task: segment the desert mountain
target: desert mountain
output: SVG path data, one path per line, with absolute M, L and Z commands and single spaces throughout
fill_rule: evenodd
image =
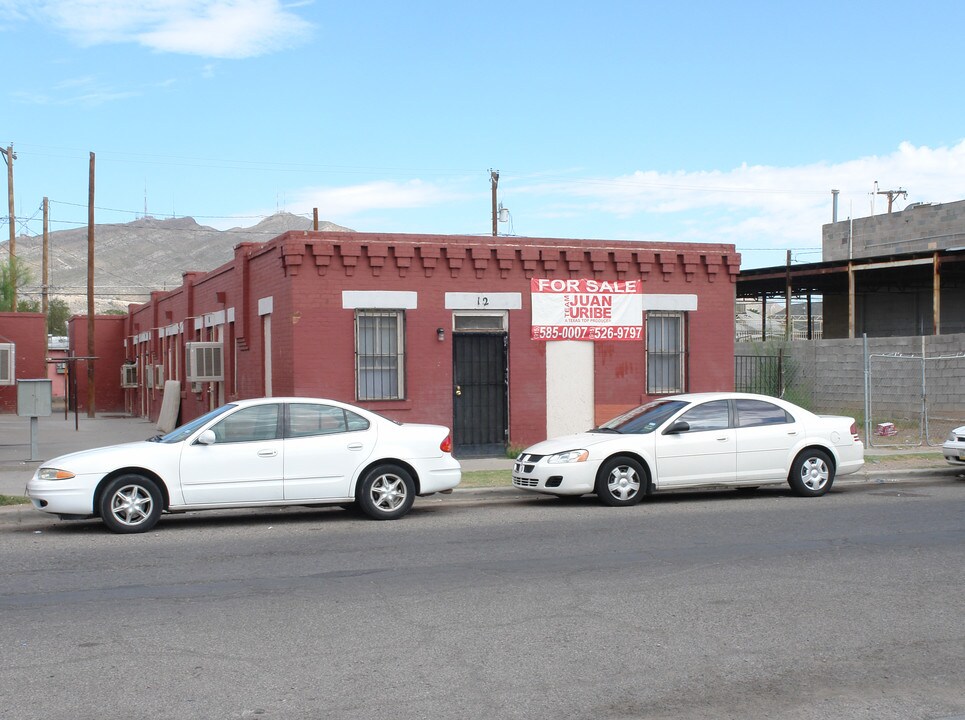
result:
M 288 213 L 277 213 L 250 227 L 238 227 L 223 231 L 199 224 L 192 218 L 157 219 L 149 216 L 128 223 L 96 225 L 94 235 L 95 258 L 94 263 L 95 305 L 99 313 L 113 308 L 126 309 L 128 304 L 145 301 L 152 290 L 172 289 L 181 285 L 183 272 L 209 271 L 231 260 L 235 246 L 243 242 L 265 242 L 289 230 L 309 230 L 312 226 L 312 219 Z M 49 296 L 63 298 L 75 312 L 87 312 L 87 227 L 49 232 Z M 17 257 L 27 266 L 31 279 L 20 291 L 20 298 L 40 300 L 42 277 L 42 237 L 21 235 L 16 240 Z M 350 229 L 329 222 L 319 222 L 319 230 L 344 232 Z M 8 243 L 4 242 L 0 246 L 4 255 Z

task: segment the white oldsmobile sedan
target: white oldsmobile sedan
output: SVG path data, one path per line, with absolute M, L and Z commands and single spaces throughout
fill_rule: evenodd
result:
M 112 532 L 135 533 L 151 530 L 163 512 L 182 512 L 206 509 L 298 505 L 356 505 L 369 517 L 380 520 L 397 519 L 408 512 L 417 496 L 450 491 L 461 481 L 461 467 L 451 454 L 451 436 L 444 426 L 398 423 L 361 408 L 331 400 L 307 398 L 263 398 L 228 403 L 168 433 L 148 440 L 71 453 L 43 463 L 28 483 L 27 493 L 36 509 L 66 518 L 99 517 Z
M 795 493 L 815 498 L 829 491 L 836 476 L 857 472 L 864 464 L 864 447 L 857 434 L 855 420 L 849 417 L 819 416 L 788 402 L 772 397 L 739 393 L 698 393 L 664 397 L 634 409 L 587 432 L 545 440 L 522 451 L 514 462 L 513 483 L 517 488 L 563 496 L 595 493 L 605 505 L 629 507 L 653 491 L 705 487 L 753 487 L 787 482 Z

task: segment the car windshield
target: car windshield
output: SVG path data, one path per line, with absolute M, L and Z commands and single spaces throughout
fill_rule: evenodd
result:
M 652 432 L 671 416 L 689 404 L 688 401 L 663 399 L 640 406 L 610 420 L 589 432 L 614 432 L 624 434 L 647 434 Z
M 150 439 L 160 443 L 177 443 L 183 441 L 192 434 L 200 427 L 204 425 L 214 418 L 237 406 L 233 404 L 226 404 L 175 429 L 167 434 Z

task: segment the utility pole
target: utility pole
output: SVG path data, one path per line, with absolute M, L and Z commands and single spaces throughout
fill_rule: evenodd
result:
M 491 178 L 492 204 L 492 235 L 495 237 L 498 233 L 498 220 L 497 197 L 497 191 L 499 176 L 499 170 L 490 170 Z
M 7 166 L 8 200 L 9 240 L 10 272 L 12 288 L 12 304 L 11 311 L 17 312 L 17 286 L 18 280 L 16 268 L 16 237 L 15 224 L 14 199 L 13 162 L 17 157 L 11 144 L 5 149 L 0 148 L 0 152 L 3 156 Z
M 88 321 L 87 325 L 88 337 L 88 357 L 87 361 L 88 383 L 88 418 L 95 418 L 95 394 L 94 371 L 95 354 L 94 291 L 94 207 L 95 173 L 95 154 L 91 151 L 89 165 L 89 193 L 88 216 L 88 285 L 87 292 L 88 296 L 87 309 Z
M 876 194 L 881 195 L 886 195 L 888 199 L 888 213 L 892 213 L 893 202 L 896 197 L 902 196 L 907 200 L 907 191 L 901 188 L 895 190 L 877 191 Z
M 42 311 L 45 317 L 49 320 L 48 314 L 49 308 L 48 266 L 49 236 L 49 202 L 47 197 L 43 197 L 43 231 L 42 254 Z

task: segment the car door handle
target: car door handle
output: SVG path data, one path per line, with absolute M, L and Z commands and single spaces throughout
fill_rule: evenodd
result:
M 717 440 L 720 442 L 725 442 L 729 440 L 730 438 L 727 436 L 722 436 L 717 438 Z
M 364 447 L 362 443 L 359 443 L 355 442 L 357 443 L 351 443 L 346 447 L 350 450 L 356 451 L 360 450 Z
M 273 457 L 277 456 L 277 450 L 271 449 L 265 449 L 257 451 L 258 457 Z

